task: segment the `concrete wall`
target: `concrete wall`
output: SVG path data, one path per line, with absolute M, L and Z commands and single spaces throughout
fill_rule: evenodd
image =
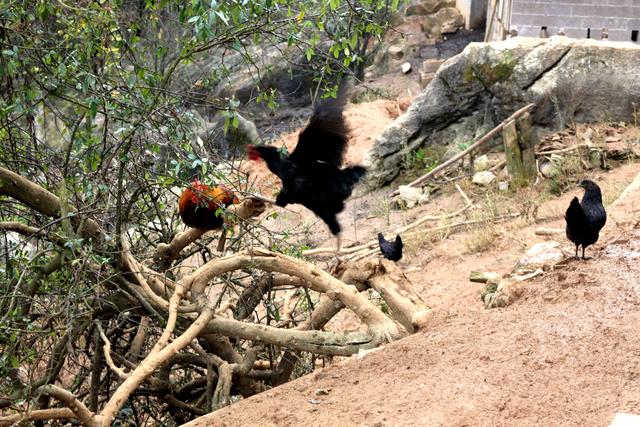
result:
M 465 29 L 479 29 L 484 28 L 486 20 L 488 0 L 456 0 L 456 7 L 462 14 L 465 20 Z
M 539 37 L 542 26 L 546 26 L 549 36 L 557 34 L 559 29 L 563 29 L 566 36 L 576 38 L 586 38 L 589 28 L 591 38 L 600 39 L 602 29 L 607 27 L 610 41 L 632 41 L 632 30 L 640 31 L 640 0 L 512 0 L 512 6 L 510 20 L 510 29 L 516 28 L 519 36 L 530 36 Z

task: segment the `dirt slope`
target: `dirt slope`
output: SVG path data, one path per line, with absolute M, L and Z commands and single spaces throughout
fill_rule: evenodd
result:
M 610 423 L 617 412 L 640 413 L 640 174 L 626 192 L 608 209 L 609 219 L 598 246 L 587 252 L 595 258 L 585 262 L 572 260 L 528 285 L 523 296 L 513 305 L 503 309 L 485 310 L 477 299 L 478 288 L 469 283 L 466 292 L 460 285 L 466 278 L 461 276 L 450 290 L 450 300 L 437 302 L 432 323 L 428 329 L 360 358 L 354 357 L 280 387 L 245 400 L 188 424 L 192 426 L 216 425 L 227 426 L 254 425 L 345 425 L 508 426 L 547 425 L 604 426 Z M 625 175 L 638 170 L 638 165 L 627 165 Z M 414 271 L 414 281 L 427 273 Z M 446 287 L 440 284 L 435 288 L 447 293 Z M 329 394 L 316 394 L 320 388 Z M 556 226 L 563 224 L 559 217 Z

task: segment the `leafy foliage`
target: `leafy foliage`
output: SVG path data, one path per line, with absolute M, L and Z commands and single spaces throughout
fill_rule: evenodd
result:
M 271 72 L 258 59 L 267 50 L 281 54 L 284 64 L 306 67 L 329 97 L 336 89 L 335 82 L 345 73 L 361 74 L 373 39 L 383 36 L 386 18 L 397 8 L 397 1 L 241 0 L 221 1 L 113 0 L 65 2 L 0 0 L 0 166 L 20 174 L 60 197 L 63 205 L 58 219 L 53 220 L 9 198 L 0 198 L 0 376 L 10 381 L 0 384 L 0 393 L 18 402 L 33 398 L 37 386 L 58 382 L 74 393 L 87 392 L 94 365 L 104 370 L 99 354 L 102 347 L 96 321 L 104 325 L 115 354 L 123 354 L 129 349 L 142 316 L 151 316 L 160 327 L 165 319 L 152 309 L 131 306 L 132 293 L 118 255 L 122 236 L 135 254 L 148 255 L 161 244 L 169 242 L 179 229 L 174 201 L 181 187 L 197 176 L 229 184 L 240 193 L 248 187 L 244 177 L 216 152 L 207 151 L 198 135 L 202 120 L 198 112 L 207 109 L 225 117 L 224 130 L 238 126 L 237 110 L 249 101 L 277 109 L 277 91 L 263 77 Z M 148 397 L 133 398 L 121 412 L 120 418 L 139 425 L 151 421 L 171 424 L 187 420 L 197 414 L 161 398 L 167 391 L 150 388 Z M 242 101 L 218 89 L 241 70 L 249 70 L 256 85 L 251 99 Z M 101 243 L 82 236 L 76 218 L 95 220 L 106 235 Z M 96 378 L 99 393 L 108 395 L 118 383 L 115 377 Z M 175 387 L 186 385 L 200 375 L 185 372 L 171 377 Z M 303 247 L 291 247 L 275 235 L 273 245 L 298 256 Z M 265 302 L 270 318 L 280 318 L 271 296 Z M 30 227 L 29 231 L 11 231 L 10 221 Z M 194 76 L 193 64 L 210 64 Z M 47 408 L 49 399 L 40 397 L 38 407 Z M 99 399 L 90 398 L 89 407 L 96 409 Z M 169 405 L 174 411 L 162 411 L 162 405 Z M 232 291 L 226 284 L 223 293 Z

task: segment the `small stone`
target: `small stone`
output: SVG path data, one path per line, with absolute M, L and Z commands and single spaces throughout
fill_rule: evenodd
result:
M 401 46 L 397 46 L 393 45 L 395 46 L 390 46 L 388 49 L 389 56 L 394 59 L 399 60 L 404 56 L 404 52 L 402 47 Z
M 407 208 L 413 208 L 417 204 L 423 204 L 429 201 L 429 195 L 424 193 L 422 189 L 408 186 L 404 185 L 400 185 L 398 189 L 399 193 L 397 200 L 398 204 Z
M 472 179 L 472 182 L 476 184 L 485 186 L 489 184 L 495 180 L 496 179 L 496 175 L 489 171 L 483 171 L 475 174 L 474 175 Z
M 548 178 L 552 178 L 559 175 L 560 174 L 560 170 L 559 169 L 556 165 L 551 162 L 545 162 L 540 164 L 539 169 L 539 170 L 543 177 Z
M 420 81 L 421 85 L 423 88 L 427 86 L 434 78 L 435 77 L 435 73 L 433 73 L 421 71 L 420 74 Z
M 328 395 L 331 390 L 331 388 L 325 388 L 327 389 L 320 388 L 318 389 L 316 389 L 315 394 L 316 396 L 327 395 Z
M 429 73 L 435 73 L 440 67 L 444 61 L 445 60 L 435 59 L 428 59 L 422 62 L 422 71 Z
M 411 64 L 408 62 L 406 62 L 401 65 L 401 69 L 403 74 L 408 74 L 410 71 L 411 73 Z
M 509 187 L 509 182 L 507 181 L 501 181 L 498 183 L 498 187 L 499 191 L 505 192 L 508 191 Z
M 475 157 L 473 160 L 473 168 L 475 172 L 480 172 L 485 171 L 489 169 L 490 163 L 488 158 L 487 155 L 480 155 L 482 156 Z

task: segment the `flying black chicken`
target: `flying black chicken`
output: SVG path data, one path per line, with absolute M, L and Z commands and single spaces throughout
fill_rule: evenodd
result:
M 590 180 L 583 180 L 578 183 L 578 186 L 584 188 L 585 192 L 581 201 L 576 197 L 573 198 L 565 214 L 567 238 L 576 245 L 576 258 L 578 258 L 578 248 L 582 245 L 582 258 L 585 259 L 585 248 L 590 245 L 594 244 L 599 239 L 599 232 L 606 223 L 606 212 L 602 203 L 602 197 L 600 188 L 596 183 Z
M 347 97 L 345 86 L 343 86 L 335 99 L 327 99 L 316 104 L 313 114 L 308 124 L 299 135 L 297 146 L 289 156 L 283 156 L 276 147 L 247 145 L 247 153 L 250 160 L 264 159 L 270 171 L 279 177 L 282 182 L 282 188 L 276 198 L 276 205 L 283 207 L 291 203 L 301 204 L 312 211 L 327 224 L 331 232 L 337 239 L 337 252 L 340 252 L 341 242 L 340 237 L 341 227 L 336 217 L 345 207 L 344 201 L 351 195 L 353 187 L 365 174 L 366 169 L 360 166 L 353 166 L 340 169 L 348 137 L 348 129 L 343 116 L 343 111 Z
M 382 233 L 378 233 L 378 239 L 380 250 L 384 258 L 388 259 L 395 262 L 399 261 L 402 257 L 403 242 L 399 234 L 396 236 L 395 241 L 387 241 L 384 237 Z

